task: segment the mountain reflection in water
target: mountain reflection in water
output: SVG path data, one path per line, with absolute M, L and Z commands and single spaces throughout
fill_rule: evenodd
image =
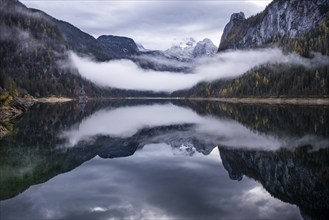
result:
M 74 103 L 55 105 L 40 104 L 35 106 L 22 117 L 14 122 L 16 129 L 13 134 L 0 140 L 1 170 L 1 218 L 5 219 L 30 217 L 34 219 L 48 218 L 54 219 L 147 218 L 185 218 L 189 219 L 212 218 L 266 218 L 270 219 L 277 218 L 285 219 L 308 218 L 325 219 L 329 208 L 329 159 L 329 132 L 328 121 L 329 111 L 328 107 L 229 104 L 210 102 L 135 100 L 88 103 L 84 106 L 79 106 Z M 101 158 L 120 158 L 113 160 L 104 160 Z

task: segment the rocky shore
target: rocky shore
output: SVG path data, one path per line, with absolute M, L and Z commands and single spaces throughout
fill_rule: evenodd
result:
M 59 97 L 37 98 L 35 98 L 31 96 L 27 96 L 29 97 L 20 98 L 16 98 L 7 105 L 0 106 L 0 139 L 6 135 L 11 131 L 13 127 L 10 121 L 19 116 L 25 112 L 33 105 L 38 102 L 45 103 L 55 103 L 72 101 L 73 100 L 69 98 Z
M 4 137 L 7 134 L 11 131 L 13 126 L 12 125 L 10 121 L 15 118 L 27 111 L 34 103 L 33 99 L 31 98 L 16 98 L 12 101 L 11 101 L 9 105 L 4 106 L 0 106 L 0 138 Z

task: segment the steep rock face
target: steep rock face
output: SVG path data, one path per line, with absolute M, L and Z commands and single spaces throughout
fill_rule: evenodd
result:
M 217 48 L 210 39 L 206 38 L 204 40 L 197 43 L 193 50 L 193 54 L 192 52 L 194 58 L 205 56 L 210 56 L 216 53 L 217 49 Z
M 184 61 L 190 61 L 194 59 L 195 58 L 197 58 L 205 56 L 210 56 L 216 53 L 217 49 L 217 48 L 210 39 L 206 38 L 204 40 L 197 42 L 192 38 L 186 38 L 179 42 L 175 42 L 172 47 L 165 51 L 164 50 L 164 54 L 168 56 L 175 57 L 179 60 Z
M 240 13 L 233 13 L 231 16 L 229 23 L 225 26 L 221 39 L 221 43 L 226 41 L 228 35 L 234 26 L 238 25 L 243 21 L 246 19 L 244 13 L 242 12 L 238 12 Z
M 312 1 L 304 0 L 275 0 L 262 12 L 245 20 L 244 21 L 242 14 L 233 14 L 230 21 L 225 28 L 218 51 L 229 49 L 244 49 L 258 47 L 268 43 L 275 42 L 282 37 L 293 38 L 306 33 L 316 26 L 325 16 L 329 9 L 329 1 L 325 0 L 316 0 Z
M 329 191 L 328 189 L 329 179 L 327 174 L 328 170 L 328 162 L 327 157 L 329 152 L 328 148 L 313 152 L 310 152 L 306 147 L 302 147 L 294 151 L 282 150 L 276 152 L 264 151 L 232 150 L 219 147 L 220 155 L 224 167 L 228 172 L 231 179 L 240 181 L 245 175 L 259 181 L 268 192 L 275 197 L 283 201 L 295 204 L 300 208 L 302 216 L 317 219 L 326 219 L 325 217 L 329 208 Z
M 192 57 L 193 52 L 195 45 L 196 47 L 196 42 L 194 38 L 185 38 L 180 41 L 176 40 L 170 48 L 164 51 L 164 54 L 169 57 L 175 57 L 179 60 L 184 61 L 188 61 L 193 58 Z
M 138 54 L 139 50 L 136 44 L 133 39 L 125 37 L 116 36 L 108 35 L 103 35 L 99 37 L 98 36 L 97 41 L 99 43 L 108 54 L 112 54 L 115 58 L 123 58 Z

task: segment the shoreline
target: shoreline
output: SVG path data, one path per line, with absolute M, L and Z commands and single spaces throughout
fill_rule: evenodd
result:
M 89 97 L 85 102 L 94 101 L 119 100 L 181 100 L 204 101 L 214 101 L 230 103 L 258 104 L 265 104 L 294 105 L 329 105 L 329 98 L 273 98 L 275 97 L 261 98 L 257 97 L 239 98 L 234 97 L 232 98 L 214 98 L 208 97 L 210 98 L 198 97 Z M 35 103 L 47 103 L 51 104 L 71 102 L 77 99 L 66 97 L 47 97 L 39 98 L 29 97 L 27 98 L 18 98 L 23 102 L 34 104 Z
M 329 98 L 259 98 L 255 97 L 245 98 L 214 98 L 192 97 L 105 97 L 95 98 L 90 97 L 85 101 L 95 101 L 118 100 L 179 100 L 202 101 L 210 101 L 226 103 L 258 104 L 273 105 L 292 105 L 325 106 L 329 106 Z M 65 103 L 70 102 L 75 100 L 74 98 L 62 97 L 48 97 L 40 98 L 28 97 L 23 98 L 17 98 L 15 102 L 11 105 L 6 107 L 0 107 L 0 138 L 4 137 L 10 130 L 6 128 L 5 123 L 9 122 L 13 119 L 28 111 L 30 107 L 36 103 L 43 103 L 54 104 Z
M 181 100 L 204 101 L 214 101 L 230 103 L 234 103 L 255 104 L 273 104 L 286 105 L 284 104 L 291 105 L 329 105 L 329 98 L 260 98 L 256 97 L 244 98 L 213 98 L 193 97 L 104 97 L 100 98 L 92 98 L 88 99 L 88 101 L 107 100 Z
M 32 103 L 33 102 L 42 103 L 61 103 L 73 101 L 74 99 L 66 97 L 45 97 L 43 98 L 31 98 Z M 28 98 L 27 100 L 29 100 Z M 24 98 L 23 99 L 24 101 Z
M 36 103 L 42 103 L 55 104 L 73 101 L 74 99 L 69 98 L 65 97 L 51 97 L 39 98 L 29 97 L 26 97 L 22 98 L 17 98 L 12 101 L 8 106 L 0 106 L 0 139 L 7 135 L 7 134 L 11 132 L 12 128 L 12 126 L 11 121 L 16 118 L 28 111 L 30 107 L 34 105 Z
M 277 104 L 282 105 L 288 104 L 286 105 L 329 105 L 329 98 L 201 98 L 195 97 L 197 98 L 188 98 L 188 99 L 200 101 L 203 100 L 215 101 L 231 103 L 235 103 L 254 104 L 268 104 L 273 105 Z

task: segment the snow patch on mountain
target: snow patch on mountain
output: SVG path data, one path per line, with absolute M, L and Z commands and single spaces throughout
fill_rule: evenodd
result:
M 167 50 L 163 52 L 168 56 L 175 57 L 180 60 L 191 60 L 195 58 L 206 56 L 211 56 L 215 54 L 217 50 L 217 48 L 210 39 L 205 39 L 201 41 L 197 42 L 194 38 L 190 37 L 189 38 L 185 38 L 181 40 L 179 40 L 175 39 L 173 44 L 172 47 Z
M 193 50 L 193 56 L 194 58 L 206 56 L 210 56 L 214 55 L 217 51 L 217 48 L 210 39 L 206 38 L 205 39 L 197 43 Z

